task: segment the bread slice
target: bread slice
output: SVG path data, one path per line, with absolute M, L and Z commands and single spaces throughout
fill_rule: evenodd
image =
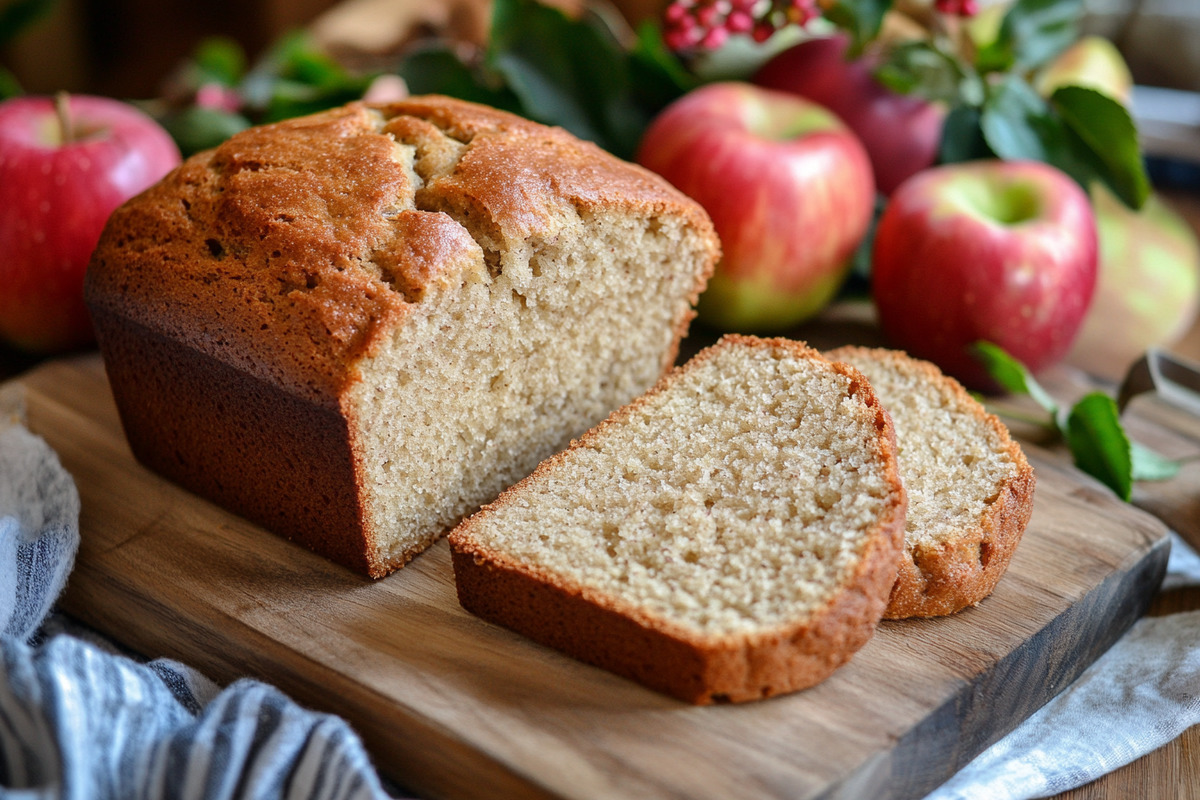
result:
M 1035 483 L 1034 471 L 1002 422 L 988 412 L 954 379 L 943 374 L 937 366 L 895 350 L 846 347 L 827 352 L 828 358 L 848 363 L 863 371 L 892 416 L 899 441 L 900 469 L 909 497 L 904 558 L 885 616 L 889 618 L 925 617 L 952 614 L 987 597 L 1007 569 L 1031 515 Z
M 870 639 L 887 602 L 902 545 L 905 496 L 898 473 L 892 424 L 865 379 L 855 369 L 828 361 L 800 342 L 728 335 L 664 378 L 652 391 L 623 407 L 449 534 L 460 603 L 469 611 L 578 658 L 694 704 L 751 700 L 805 688 L 824 679 Z
M 704 210 L 657 176 L 562 131 L 476 104 L 440 97 L 416 97 L 384 107 L 359 104 L 243 131 L 214 150 L 195 155 L 154 188 L 121 207 L 110 219 L 87 273 L 86 295 L 125 432 L 137 459 L 180 485 L 330 558 L 377 578 L 404 564 L 459 521 L 618 407 L 647 390 L 673 365 L 696 300 L 719 255 L 719 243 Z

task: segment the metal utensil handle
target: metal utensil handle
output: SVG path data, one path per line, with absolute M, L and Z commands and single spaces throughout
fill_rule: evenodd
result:
M 1118 410 L 1123 412 L 1128 403 L 1137 395 L 1152 391 L 1166 401 L 1193 414 L 1200 416 L 1200 365 L 1186 360 L 1160 349 L 1155 348 L 1150 350 L 1129 369 L 1118 391 L 1117 400 Z

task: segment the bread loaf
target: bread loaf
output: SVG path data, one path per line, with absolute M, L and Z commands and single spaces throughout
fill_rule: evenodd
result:
M 579 658 L 694 704 L 751 700 L 809 687 L 825 678 L 873 635 L 894 581 L 902 542 L 905 498 L 897 468 L 892 424 L 865 379 L 854 368 L 830 362 L 800 343 L 728 335 L 588 433 L 450 533 L 458 599 L 467 610 Z
M 697 297 L 720 253 L 705 212 L 662 180 L 564 132 L 481 106 L 435 96 L 379 107 L 355 104 L 316 115 L 248 130 L 199 155 L 112 215 L 87 274 L 86 295 L 124 428 L 137 459 L 187 488 L 345 565 L 379 577 L 408 561 L 457 521 L 619 406 L 649 388 L 673 362 Z
M 885 617 L 892 618 L 940 616 L 954 613 L 987 597 L 1005 572 L 1031 515 L 1035 482 L 1034 471 L 1002 422 L 983 408 L 956 380 L 943 374 L 935 365 L 894 350 L 846 347 L 826 353 L 829 358 L 852 364 L 865 374 L 893 418 L 899 443 L 899 463 L 909 500 L 903 562 Z

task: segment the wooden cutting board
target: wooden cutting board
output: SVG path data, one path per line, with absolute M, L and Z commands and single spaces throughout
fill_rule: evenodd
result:
M 1154 517 L 1119 501 L 1074 471 L 1030 448 L 1039 480 L 1032 520 L 1007 576 L 983 604 L 948 619 L 883 623 L 874 639 L 831 679 L 808 691 L 742 706 L 690 707 L 554 653 L 468 615 L 458 606 L 444 541 L 386 580 L 371 582 L 291 545 L 151 474 L 134 462 L 126 446 L 98 357 L 49 363 L 23 377 L 31 429 L 47 438 L 76 480 L 82 497 L 82 547 L 63 602 L 65 609 L 142 654 L 179 658 L 223 682 L 250 675 L 269 681 L 309 706 L 341 714 L 361 733 L 380 771 L 423 795 L 448 797 L 693 798 L 920 798 L 1065 687 L 1142 614 L 1161 578 L 1170 546 L 1166 528 Z

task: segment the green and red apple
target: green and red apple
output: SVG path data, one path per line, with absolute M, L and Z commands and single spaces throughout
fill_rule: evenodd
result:
M 1132 210 L 1119 201 L 1111 192 L 1098 185 L 1091 192 L 1098 225 L 1100 252 L 1097 286 L 1091 307 L 1067 361 L 1099 377 L 1118 381 L 1130 365 L 1152 346 L 1168 346 L 1179 340 L 1195 322 L 1200 311 L 1200 244 L 1192 227 L 1157 196 L 1152 196 L 1140 210 Z
M 697 307 L 700 320 L 724 329 L 751 332 L 779 331 L 814 315 L 827 305 L 845 280 L 853 254 L 865 235 L 873 213 L 875 192 L 869 160 L 859 140 L 832 112 L 803 98 L 738 82 L 708 84 L 683 96 L 652 121 L 639 147 L 637 159 L 705 207 L 722 242 L 723 257 Z
M 987 160 L 934 167 L 913 177 L 894 193 L 879 222 L 873 249 L 872 292 L 881 327 L 895 346 L 934 362 L 969 386 L 990 389 L 991 383 L 970 350 L 980 339 L 996 343 L 1035 372 L 1060 361 L 1069 350 L 1090 305 L 1096 281 L 1098 244 L 1095 220 L 1086 192 L 1066 174 L 1041 162 Z
M 119 204 L 154 183 L 180 162 L 180 153 L 173 141 L 154 120 L 129 104 L 106 98 L 75 95 L 56 100 L 48 97 L 19 97 L 0 103 L 0 280 L 0 339 L 31 352 L 52 353 L 84 345 L 93 340 L 92 328 L 83 301 L 83 280 L 86 267 L 108 217 Z
M 1035 83 L 1037 90 L 1045 96 L 1051 95 L 1055 89 L 1064 86 L 1082 86 L 1096 89 L 1129 106 L 1133 84 L 1133 79 L 1127 63 L 1114 43 L 1100 36 L 1085 36 L 1078 40 L 1060 54 L 1038 74 Z

